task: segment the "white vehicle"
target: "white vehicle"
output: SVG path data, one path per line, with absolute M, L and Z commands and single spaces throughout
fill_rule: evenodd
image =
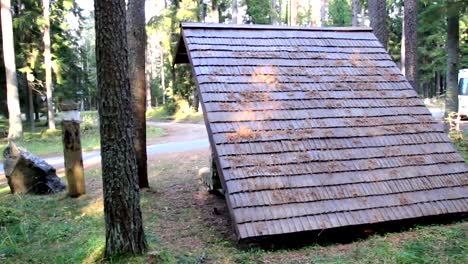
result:
M 459 114 L 464 116 L 468 116 L 468 69 L 463 69 L 459 71 L 458 80 L 458 108 L 458 112 Z

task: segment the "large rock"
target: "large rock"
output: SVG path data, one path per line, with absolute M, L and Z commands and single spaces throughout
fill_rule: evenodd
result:
M 56 170 L 50 165 L 42 159 L 22 148 L 18 147 L 11 141 L 3 153 L 4 159 L 4 169 L 6 177 L 12 193 L 48 194 L 61 192 L 65 190 L 66 186 L 56 174 Z

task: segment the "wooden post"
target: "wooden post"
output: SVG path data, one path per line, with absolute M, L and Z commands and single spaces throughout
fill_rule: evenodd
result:
M 64 153 L 64 162 L 66 177 L 68 185 L 68 192 L 70 197 L 78 197 L 85 194 L 85 184 L 80 135 L 80 114 L 78 110 L 78 104 L 71 102 L 63 102 L 61 106 L 64 115 L 62 123 L 62 133 Z

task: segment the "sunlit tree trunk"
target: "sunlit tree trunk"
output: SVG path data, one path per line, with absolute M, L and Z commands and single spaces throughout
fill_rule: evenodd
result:
M 133 141 L 134 134 L 133 130 L 134 123 L 131 104 L 132 96 L 129 84 L 125 0 L 102 0 L 94 2 L 95 12 L 96 53 L 98 95 L 100 126 L 102 169 L 104 205 L 104 212 L 106 228 L 106 241 L 105 256 L 116 254 L 139 254 L 145 251 L 147 247 L 144 234 L 142 215 L 140 207 L 140 198 L 137 174 L 136 156 Z
M 290 18 L 290 25 L 293 26 L 297 26 L 298 24 L 298 7 L 299 5 L 298 0 L 291 0 Z
M 52 72 L 51 44 L 50 35 L 50 0 L 43 0 L 44 29 L 43 35 L 44 49 L 44 60 L 46 84 L 46 92 L 48 115 L 48 128 L 51 130 L 56 130 L 55 122 L 53 102 L 52 91 L 53 93 Z
M 352 26 L 354 27 L 358 27 L 359 25 L 359 21 L 358 17 L 360 12 L 359 0 L 352 0 L 352 15 L 353 13 L 352 20 Z
M 372 28 L 374 33 L 386 50 L 387 48 L 388 36 L 388 32 L 386 22 L 387 15 L 386 4 L 386 0 L 369 0 L 369 7 L 370 25 Z
M 21 137 L 23 132 L 18 91 L 18 84 L 16 72 L 15 54 L 14 47 L 13 28 L 12 23 L 11 4 L 10 0 L 1 0 L 1 18 L 3 53 L 5 69 L 7 100 L 7 104 L 9 116 L 9 128 L 8 137 L 12 139 Z
M 232 0 L 232 22 L 233 24 L 237 24 L 238 22 L 238 0 Z
M 456 0 L 449 0 L 447 4 L 447 45 L 447 67 L 446 90 L 446 98 L 445 96 L 446 112 L 445 110 L 446 116 L 452 112 L 458 112 L 458 68 L 458 61 L 459 39 L 459 11 L 454 3 Z
M 152 61 L 152 51 L 151 46 L 148 42 L 146 48 L 145 69 L 145 78 L 146 98 L 146 111 L 151 110 L 152 106 L 151 101 L 152 101 L 151 90 L 152 64 L 151 59 Z
M 414 89 L 418 92 L 421 92 L 418 90 L 417 71 L 418 66 L 417 53 L 417 0 L 405 0 L 404 3 L 404 9 L 403 30 L 401 48 L 401 59 L 402 71 Z
M 145 17 L 145 0 L 128 0 L 127 13 L 127 25 L 128 53 L 130 85 L 132 93 L 132 104 L 134 119 L 134 131 L 135 135 L 134 140 L 134 144 L 136 152 L 138 171 L 139 184 L 140 188 L 149 188 L 149 183 L 147 173 L 146 131 L 146 100 L 145 77 L 145 56 L 146 40 Z

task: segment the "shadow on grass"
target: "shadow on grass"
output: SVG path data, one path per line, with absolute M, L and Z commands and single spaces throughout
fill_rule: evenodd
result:
M 105 242 L 104 231 L 104 223 L 102 213 L 102 198 L 93 194 L 76 199 L 68 198 L 65 193 L 38 196 L 34 195 L 14 195 L 7 192 L 2 188 L 0 194 L 0 211 L 7 211 L 9 221 L 0 221 L 0 263 L 93 263 L 102 259 Z M 93 178 L 100 176 L 98 170 L 88 171 L 91 184 Z

